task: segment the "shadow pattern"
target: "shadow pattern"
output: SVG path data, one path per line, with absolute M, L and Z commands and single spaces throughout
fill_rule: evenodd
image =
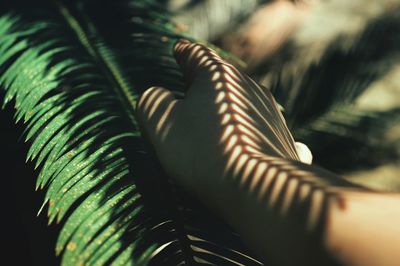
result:
M 296 252 L 291 255 L 301 257 L 308 256 L 306 250 L 320 250 L 321 257 L 314 264 L 334 265 L 337 263 L 320 249 L 326 223 L 328 209 L 334 205 L 345 208 L 345 204 L 339 195 L 348 188 L 355 189 L 354 185 L 331 173 L 314 166 L 301 163 L 291 135 L 272 95 L 267 89 L 261 87 L 230 64 L 226 63 L 213 51 L 201 45 L 182 40 L 175 47 L 175 56 L 180 64 L 190 90 L 199 89 L 190 86 L 198 73 L 206 72 L 214 89 L 210 101 L 214 102 L 217 121 L 216 130 L 219 137 L 214 152 L 221 155 L 226 163 L 221 175 L 225 183 L 234 185 L 234 194 L 243 195 L 243 201 L 251 202 L 247 207 L 255 206 L 264 213 L 257 216 L 261 221 L 271 225 L 277 232 L 272 230 L 266 233 L 272 243 L 285 246 L 284 242 L 292 240 L 299 245 Z M 178 102 L 187 100 L 174 100 L 168 92 L 155 89 L 147 91 L 139 104 L 149 120 L 158 111 L 164 114 L 156 127 L 156 135 L 163 141 L 168 141 L 176 120 L 172 113 Z M 265 255 L 258 253 L 267 260 L 277 255 L 267 251 Z M 307 248 L 300 245 L 302 237 L 308 240 Z M 239 228 L 240 232 L 251 232 L 251 229 Z M 207 199 L 202 199 L 209 205 L 216 205 Z M 230 224 L 237 228 L 239 224 L 231 220 Z M 291 237 L 282 230 L 293 233 Z M 218 210 L 226 216 L 225 210 Z M 286 260 L 281 256 L 278 261 Z M 239 220 L 252 218 L 250 216 Z M 259 232 L 253 234 L 264 234 Z

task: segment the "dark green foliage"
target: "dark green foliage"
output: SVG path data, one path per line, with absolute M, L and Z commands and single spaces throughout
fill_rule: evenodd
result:
M 46 190 L 45 203 L 48 207 L 49 222 L 61 223 L 56 253 L 62 255 L 62 265 L 190 265 L 199 264 L 228 265 L 260 265 L 257 261 L 251 258 L 236 234 L 216 219 L 167 180 L 154 158 L 146 149 L 136 123 L 134 112 L 137 96 L 150 86 L 165 86 L 176 91 L 182 91 L 181 75 L 171 54 L 172 45 L 181 35 L 155 1 L 122 1 L 112 2 L 86 1 L 37 1 L 33 4 L 28 1 L 3 2 L 0 6 L 0 87 L 5 91 L 4 104 L 14 103 L 16 121 L 22 120 L 26 127 L 25 139 L 30 145 L 27 159 L 34 160 L 40 171 L 37 181 L 37 188 Z
M 309 124 L 296 130 L 296 134 L 297 138 L 302 140 L 309 144 L 318 163 L 322 166 L 332 168 L 341 173 L 372 168 L 388 163 L 394 162 L 400 158 L 400 139 L 395 136 L 388 136 L 393 129 L 400 124 L 400 109 L 396 108 L 388 111 L 370 111 L 360 110 L 354 106 L 350 105 L 339 106 L 322 115 Z

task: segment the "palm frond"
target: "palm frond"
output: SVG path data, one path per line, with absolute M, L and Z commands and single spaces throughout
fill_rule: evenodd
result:
M 26 126 L 26 140 L 30 145 L 28 159 L 34 160 L 40 170 L 36 188 L 46 190 L 45 202 L 48 206 L 49 222 L 63 223 L 55 251 L 62 256 L 63 265 L 89 264 L 98 265 L 191 265 L 200 264 L 223 265 L 261 265 L 249 253 L 236 234 L 206 211 L 165 177 L 151 154 L 147 152 L 135 122 L 134 111 L 136 97 L 146 88 L 151 85 L 165 86 L 177 91 L 183 90 L 180 73 L 171 55 L 171 48 L 179 32 L 166 16 L 161 13 L 155 1 L 120 1 L 116 3 L 101 3 L 87 0 L 74 2 L 40 1 L 33 4 L 28 1 L 3 2 L 0 6 L 0 87 L 5 91 L 4 104 L 14 103 L 16 120 L 23 120 Z

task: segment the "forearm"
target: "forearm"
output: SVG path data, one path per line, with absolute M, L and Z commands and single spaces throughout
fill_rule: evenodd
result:
M 327 230 L 325 244 L 328 250 L 345 265 L 363 266 L 368 265 L 374 266 L 379 265 L 398 265 L 400 260 L 400 254 L 399 250 L 400 242 L 400 198 L 398 194 L 388 193 L 348 191 L 341 196 L 345 205 L 341 208 L 332 208 L 329 213 Z
M 225 218 L 242 236 L 249 246 L 266 262 L 276 265 L 334 265 L 338 262 L 350 265 L 363 265 L 366 261 L 375 259 L 379 261 L 378 255 L 384 256 L 381 250 L 367 242 L 363 245 L 362 241 L 371 238 L 370 234 L 371 228 L 375 228 L 376 233 L 382 230 L 379 226 L 384 220 L 384 216 L 376 217 L 374 223 L 369 222 L 374 211 L 379 216 L 376 202 L 395 202 L 399 203 L 388 205 L 394 210 L 398 210 L 400 205 L 399 197 L 376 193 L 354 186 L 330 173 L 315 167 L 284 159 L 258 156 L 250 156 L 241 166 L 236 164 L 225 172 L 223 185 L 219 190 L 214 188 L 215 193 L 212 197 L 208 194 L 206 198 L 207 203 Z M 381 248 L 388 240 L 388 235 L 381 235 L 379 239 Z M 390 238 L 398 244 L 394 237 Z

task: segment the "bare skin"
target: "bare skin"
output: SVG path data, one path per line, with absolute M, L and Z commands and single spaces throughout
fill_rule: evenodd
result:
M 150 88 L 141 96 L 137 108 L 137 114 L 141 127 L 151 143 L 165 171 L 189 192 L 194 194 L 238 231 L 246 243 L 269 265 L 391 265 L 400 260 L 400 254 L 394 250 L 400 245 L 400 232 L 397 225 L 400 220 L 400 196 L 374 192 L 353 185 L 331 173 L 313 166 L 302 163 L 307 154 L 298 150 L 274 99 L 268 90 L 263 89 L 248 77 L 223 60 L 211 50 L 203 46 L 180 40 L 173 50 L 187 82 L 187 92 L 184 99 L 178 101 L 169 90 L 157 87 Z

